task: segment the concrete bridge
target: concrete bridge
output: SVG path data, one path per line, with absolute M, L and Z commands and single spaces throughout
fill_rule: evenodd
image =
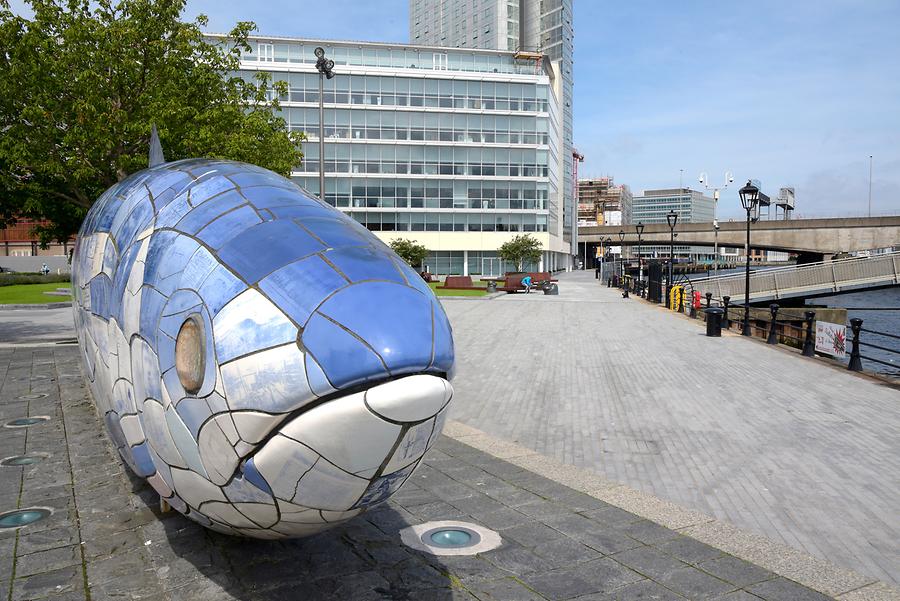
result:
M 900 243 L 900 216 L 888 217 L 809 219 L 798 219 L 783 221 L 759 221 L 751 225 L 751 247 L 756 249 L 788 251 L 800 254 L 814 260 L 841 252 L 849 252 L 888 247 Z M 634 224 L 622 226 L 579 226 L 578 241 L 588 245 L 588 256 L 595 256 L 591 249 L 608 237 L 612 239 L 614 246 L 619 244 L 619 230 L 625 230 L 624 246 L 633 246 L 638 244 Z M 712 223 L 680 223 L 675 226 L 676 244 L 682 246 L 714 246 L 715 237 Z M 743 248 L 746 240 L 746 221 L 719 221 L 718 244 L 723 247 Z M 667 224 L 646 224 L 642 236 L 642 243 L 650 245 L 668 244 L 670 240 L 670 230 Z

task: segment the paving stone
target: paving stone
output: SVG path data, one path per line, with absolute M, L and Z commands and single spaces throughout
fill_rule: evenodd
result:
M 528 586 L 540 594 L 550 599 L 569 599 L 589 594 L 609 592 L 628 584 L 642 580 L 642 576 L 620 564 L 606 558 L 601 558 L 575 567 L 534 574 L 527 574 L 520 577 Z
M 725 556 L 720 558 L 700 563 L 698 567 L 709 574 L 733 584 L 740 588 L 774 578 L 775 574 L 758 566 L 732 556 Z
M 23 577 L 76 565 L 81 565 L 82 561 L 80 545 L 60 547 L 17 557 L 16 564 L 16 577 Z
M 735 586 L 713 577 L 693 567 L 688 567 L 670 572 L 656 579 L 662 585 L 691 599 L 708 599 L 736 589 Z
M 824 601 L 830 598 L 827 596 L 807 588 L 797 583 L 778 576 L 777 578 L 746 587 L 747 591 L 767 601 Z
M 648 577 L 657 580 L 664 576 L 673 572 L 688 567 L 684 563 L 651 547 L 641 547 L 609 556 L 611 558 Z
M 616 530 L 637 540 L 648 544 L 674 539 L 680 536 L 677 532 L 648 520 L 641 520 L 623 525 L 616 526 Z
M 527 523 L 532 522 L 534 519 L 519 512 L 512 508 L 504 508 L 496 510 L 480 513 L 478 519 L 472 518 L 481 525 L 494 530 L 500 530 Z
M 578 598 L 576 601 L 684 601 L 684 597 L 650 580 L 645 580 L 633 584 L 627 585 L 613 592 L 603 595 L 591 595 Z
M 624 525 L 642 520 L 641 517 L 617 507 L 612 506 L 608 506 L 600 509 L 584 511 L 579 513 L 584 516 L 597 522 L 611 526 L 617 526 Z
M 563 537 L 552 541 L 543 541 L 532 549 L 534 552 L 548 561 L 554 568 L 558 567 L 571 566 L 600 558 L 603 554 L 577 541 L 567 537 Z
M 675 539 L 662 542 L 655 545 L 656 548 L 675 557 L 680 560 L 690 564 L 695 564 L 720 557 L 724 555 L 722 551 L 713 547 L 686 536 L 681 536 Z
M 550 562 L 515 542 L 505 542 L 500 548 L 480 554 L 480 556 L 499 568 L 504 570 L 521 578 L 525 574 L 550 570 L 553 566 Z
M 16 579 L 13 584 L 12 593 L 12 600 L 37 599 L 54 595 L 60 595 L 64 593 L 81 593 L 83 599 L 84 583 L 80 566 L 72 566 L 54 570 L 50 570 Z
M 474 584 L 468 587 L 478 598 L 487 601 L 545 601 L 545 597 L 539 595 L 525 586 L 522 582 L 514 578 L 501 578 L 503 579 L 485 581 Z
M 565 538 L 563 534 L 546 525 L 535 521 L 534 521 L 500 531 L 501 536 L 505 539 L 509 539 L 514 541 L 527 548 L 533 548 L 548 542 Z
M 712 598 L 712 601 L 759 601 L 760 598 L 745 591 L 740 590 L 728 593 L 724 595 Z

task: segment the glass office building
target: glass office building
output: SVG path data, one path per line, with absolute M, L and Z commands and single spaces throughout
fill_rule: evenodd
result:
M 263 70 L 288 83 L 289 94 L 281 99 L 282 114 L 291 130 L 305 132 L 304 158 L 291 175 L 295 181 L 314 194 L 319 194 L 318 76 L 313 49 L 320 45 L 335 63 L 335 77 L 324 82 L 325 200 L 362 223 L 386 241 L 399 237 L 418 240 L 432 252 L 426 264 L 431 272 L 443 274 L 498 275 L 508 268 L 497 259 L 496 248 L 516 235 L 529 232 L 543 242 L 545 253 L 536 268 L 561 269 L 567 266 L 569 248 L 562 238 L 562 128 L 559 102 L 561 78 L 550 61 L 517 58 L 513 52 L 440 48 L 406 45 L 258 37 L 251 40 L 252 51 L 241 58 L 242 75 L 249 78 Z
M 634 224 L 641 222 L 645 224 L 667 224 L 667 215 L 671 210 L 678 214 L 678 223 L 697 223 L 708 222 L 712 228 L 715 200 L 699 191 L 683 188 L 672 189 L 644 190 L 642 195 L 632 197 L 629 203 L 623 203 L 623 219 L 625 223 Z M 675 245 L 675 257 L 686 257 L 701 261 L 713 260 L 714 255 L 713 248 Z M 647 257 L 657 257 L 668 256 L 669 245 L 642 245 L 641 255 Z
M 554 63 L 562 79 L 560 101 L 563 141 L 561 156 L 563 172 L 569 175 L 562 182 L 563 199 L 562 203 L 563 237 L 570 243 L 573 255 L 577 254 L 577 237 L 575 195 L 573 173 L 573 73 L 574 53 L 573 0 L 409 0 L 409 20 L 410 42 L 434 46 L 506 50 L 514 52 L 538 52 Z

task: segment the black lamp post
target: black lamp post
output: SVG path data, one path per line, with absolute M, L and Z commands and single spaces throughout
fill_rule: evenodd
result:
M 665 293 L 666 295 L 665 306 L 670 309 L 670 291 L 672 287 L 673 277 L 674 245 L 674 228 L 677 223 L 678 218 L 678 214 L 672 209 L 666 216 L 670 231 L 670 248 L 667 285 Z
M 325 50 L 321 47 L 316 47 L 314 53 L 317 59 L 316 67 L 319 72 L 319 170 L 319 196 L 322 201 L 325 201 L 324 154 L 324 105 L 323 101 L 324 89 L 324 78 L 331 79 L 334 77 L 333 69 L 334 65 L 333 61 L 325 58 Z
M 638 222 L 638 223 L 635 227 L 637 233 L 638 239 L 638 248 L 637 255 L 639 263 L 639 277 L 638 282 L 641 287 L 639 290 L 639 296 L 643 297 L 643 266 L 641 250 L 641 239 L 642 233 L 644 229 L 644 225 L 642 222 Z
M 744 315 L 742 333 L 743 336 L 752 336 L 749 320 L 750 307 L 749 302 L 750 274 L 750 234 L 751 214 L 756 208 L 759 201 L 759 188 L 755 186 L 748 180 L 747 184 L 739 190 L 739 194 L 742 205 L 746 212 L 746 245 L 745 252 L 746 256 L 745 273 L 745 286 Z
M 624 230 L 620 230 L 619 234 L 620 244 L 620 256 L 622 263 L 622 277 L 623 297 L 628 299 L 628 292 L 627 283 L 625 277 L 626 274 L 624 258 L 624 242 L 625 234 Z

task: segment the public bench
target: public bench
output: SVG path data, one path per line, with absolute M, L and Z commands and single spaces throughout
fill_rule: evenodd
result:
M 514 293 L 524 291 L 525 287 L 521 283 L 523 278 L 527 275 L 531 276 L 532 280 L 532 289 L 539 289 L 545 284 L 556 282 L 551 276 L 550 272 L 530 272 L 532 273 L 512 274 L 508 274 L 503 287 L 497 287 L 497 291 L 503 291 L 509 293 Z
M 459 290 L 466 290 L 476 288 L 474 287 L 471 276 L 447 276 L 447 277 L 443 285 L 436 287 L 440 289 Z

